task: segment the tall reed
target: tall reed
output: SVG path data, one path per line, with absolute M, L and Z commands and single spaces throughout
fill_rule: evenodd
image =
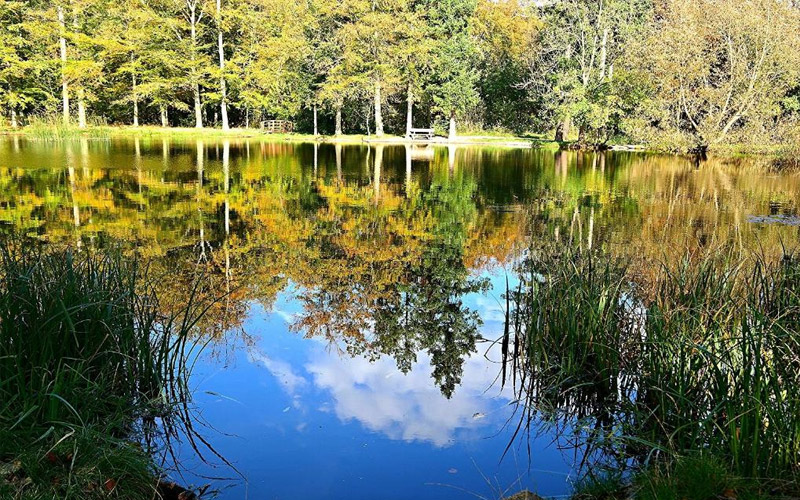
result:
M 65 140 L 74 139 L 82 137 L 95 138 L 107 138 L 111 136 L 111 127 L 107 126 L 104 122 L 93 120 L 86 129 L 82 129 L 74 124 L 65 125 L 60 117 L 48 116 L 43 117 L 32 117 L 29 122 L 23 129 L 26 135 L 37 139 L 48 140 Z
M 6 478 L 5 487 L 18 494 L 86 497 L 113 489 L 133 495 L 152 493 L 156 468 L 143 446 L 147 440 L 146 430 L 174 430 L 174 420 L 183 412 L 190 395 L 187 390 L 188 365 L 196 345 L 189 334 L 204 309 L 191 301 L 176 316 L 162 314 L 146 268 L 113 252 L 94 254 L 26 245 L 4 245 L 0 247 L 0 463 L 12 464 L 17 480 Z M 153 425 L 157 418 L 164 426 Z
M 520 266 L 521 286 L 509 293 L 506 339 L 515 346 L 505 350 L 504 371 L 509 365 L 515 375 L 512 381 L 524 404 L 519 430 L 528 429 L 540 418 L 579 430 L 582 446 L 618 457 L 624 465 L 632 460 L 644 464 L 656 456 L 674 456 L 705 450 L 725 458 L 736 473 L 750 477 L 781 477 L 799 472 L 800 451 L 800 261 L 788 256 L 779 262 L 769 261 L 756 253 L 744 255 L 725 249 L 672 264 L 661 264 L 646 281 L 630 265 L 603 254 L 566 248 L 533 249 Z

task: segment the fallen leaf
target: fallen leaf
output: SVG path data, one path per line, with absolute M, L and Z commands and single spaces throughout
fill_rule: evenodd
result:
M 106 491 L 110 492 L 114 490 L 117 484 L 116 480 L 110 478 L 106 480 L 104 484 L 104 489 L 105 487 Z

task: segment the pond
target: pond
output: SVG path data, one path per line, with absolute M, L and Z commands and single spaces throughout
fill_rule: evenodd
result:
M 498 498 L 527 488 L 544 496 L 567 495 L 588 461 L 600 459 L 570 437 L 580 430 L 580 421 L 543 418 L 525 432 L 516 432 L 521 417 L 515 379 L 506 381 L 501 342 L 506 316 L 505 292 L 520 285 L 516 268 L 533 240 L 597 250 L 610 255 L 672 260 L 691 250 L 726 244 L 760 247 L 774 253 L 799 242 L 800 175 L 773 170 L 768 159 L 709 159 L 700 163 L 684 157 L 625 152 L 556 152 L 532 149 L 273 143 L 256 140 L 173 140 L 154 137 L 52 142 L 10 137 L 0 139 L 0 221 L 5 227 L 43 240 L 87 248 L 118 245 L 150 260 L 166 305 L 189 301 L 193 279 L 220 296 L 199 327 L 207 346 L 192 374 L 197 433 L 206 441 L 184 439 L 171 450 L 180 465 L 174 479 L 192 485 L 211 483 L 221 498 L 470 498 Z

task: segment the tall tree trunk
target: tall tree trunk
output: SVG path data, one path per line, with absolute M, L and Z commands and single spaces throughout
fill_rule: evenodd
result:
M 62 81 L 62 101 L 63 123 L 68 126 L 70 119 L 68 83 L 66 76 L 67 51 L 66 47 L 64 11 L 62 6 L 57 6 L 57 13 L 60 32 L 59 37 L 60 57 L 61 61 Z
M 316 102 L 313 106 L 313 131 L 314 137 L 318 137 L 318 110 Z
M 161 124 L 163 128 L 168 128 L 169 126 L 168 115 L 168 111 L 167 106 L 161 106 L 160 110 L 161 118 Z
M 197 6 L 196 2 L 190 1 L 188 4 L 190 11 L 190 20 L 192 47 L 191 59 L 192 63 L 192 72 L 194 100 L 195 128 L 203 128 L 203 117 L 199 83 L 195 68 L 197 44 L 197 25 L 198 21 L 196 12 Z
M 223 38 L 221 20 L 221 0 L 216 0 L 217 15 L 218 23 L 218 48 L 219 56 L 220 78 L 221 106 L 222 130 L 228 130 L 229 128 L 227 105 L 227 94 L 226 81 L 224 76 L 225 60 Z
M 136 77 L 135 73 L 132 73 L 133 107 L 133 126 L 138 128 L 139 124 L 139 112 L 137 92 L 137 84 Z
M 384 134 L 384 127 L 381 106 L 381 85 L 379 81 L 376 81 L 375 86 L 374 102 L 375 114 L 375 132 L 377 137 L 382 137 Z
M 12 129 L 16 129 L 18 127 L 17 118 L 17 114 L 16 109 L 12 106 L 10 110 L 10 120 Z
M 335 117 L 335 136 L 342 136 L 342 104 L 338 102 L 336 106 Z
M 450 116 L 449 128 L 449 132 L 448 139 L 451 140 L 455 140 L 457 135 L 455 112 L 453 111 Z
M 562 121 L 557 127 L 555 132 L 555 136 L 554 140 L 557 142 L 563 142 L 567 141 L 570 132 L 571 124 L 571 120 L 569 117 L 565 117 Z
M 202 106 L 201 102 L 200 93 L 199 83 L 195 83 L 193 92 L 194 96 L 195 127 L 195 128 L 202 129 L 203 127 L 203 121 Z
M 86 117 L 85 88 L 80 84 L 77 92 L 78 100 L 78 116 L 79 128 L 84 129 L 87 127 Z M 77 33 L 79 30 L 79 26 L 77 14 L 73 13 L 73 28 Z
M 408 84 L 407 99 L 407 106 L 406 129 L 406 138 L 410 138 L 411 134 L 411 130 L 413 127 L 413 112 L 414 98 L 412 88 L 412 84 L 410 83 Z
M 607 53 L 608 28 L 605 28 L 603 32 L 602 41 L 601 40 L 600 59 L 599 69 L 600 71 L 600 80 L 604 79 L 606 75 Z
M 367 136 L 371 136 L 370 125 L 370 114 L 371 110 L 369 105 L 368 103 L 365 107 L 365 127 Z
M 78 110 L 79 128 L 83 129 L 87 127 L 86 116 L 85 92 L 82 88 L 78 90 Z

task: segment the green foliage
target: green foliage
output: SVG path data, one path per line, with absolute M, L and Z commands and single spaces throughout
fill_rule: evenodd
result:
M 736 475 L 718 458 L 708 453 L 698 453 L 691 455 L 678 457 L 668 463 L 657 465 L 638 472 L 627 478 L 618 473 L 603 474 L 593 477 L 588 477 L 577 484 L 571 499 L 576 500 L 715 500 L 720 498 L 750 500 L 762 500 L 784 498 L 783 488 L 776 488 L 777 484 L 770 486 L 754 478 L 743 478 Z M 791 483 L 783 483 L 783 487 Z
M 478 104 L 479 98 L 476 87 L 479 76 L 476 69 L 479 54 L 475 42 L 470 33 L 473 16 L 478 3 L 474 0 L 446 0 L 429 6 L 429 21 L 432 33 L 436 41 L 433 50 L 434 61 L 431 81 L 428 86 L 428 91 L 432 96 L 434 108 L 448 118 L 460 115 Z
M 0 110 L 9 124 L 27 124 L 33 115 L 54 116 L 62 105 L 62 85 L 68 98 L 67 118 L 78 112 L 108 123 L 219 124 L 222 107 L 239 127 L 270 118 L 295 120 L 309 131 L 313 112 L 324 114 L 321 127 L 341 134 L 343 123 L 364 132 L 378 131 L 399 134 L 411 123 L 457 126 L 473 130 L 506 130 L 553 135 L 559 143 L 577 141 L 581 147 L 602 147 L 620 141 L 637 141 L 660 149 L 693 150 L 730 144 L 791 144 L 800 129 L 797 96 L 800 80 L 800 11 L 794 3 L 777 0 L 738 1 L 636 0 L 525 2 L 518 0 L 307 0 L 156 0 L 135 3 L 104 0 L 74 0 L 68 3 L 7 1 L 0 8 Z

